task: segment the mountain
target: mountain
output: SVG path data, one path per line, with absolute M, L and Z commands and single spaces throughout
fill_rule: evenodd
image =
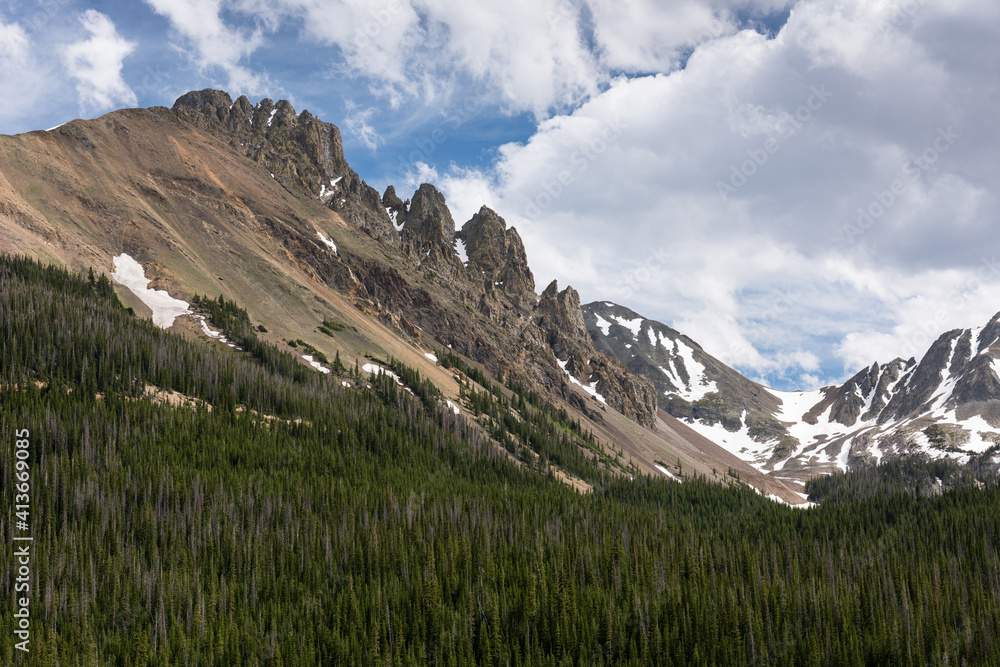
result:
M 944 332 L 919 361 L 897 359 L 884 364 L 875 363 L 840 385 L 807 392 L 782 392 L 754 383 L 708 354 L 697 343 L 659 322 L 649 320 L 628 309 L 606 301 L 583 305 L 584 318 L 595 348 L 616 357 L 629 369 L 650 378 L 656 388 L 659 407 L 754 466 L 776 477 L 803 481 L 818 474 L 869 466 L 897 456 L 955 460 L 982 474 L 998 471 L 1000 460 L 1000 313 L 981 328 Z
M 339 129 L 284 101 L 233 99 L 224 91 L 204 90 L 183 94 L 171 108 L 126 109 L 90 121 L 76 120 L 50 131 L 0 137 L 0 247 L 81 272 L 92 270 L 114 276 L 119 297 L 135 311 L 189 338 L 251 355 L 269 345 L 294 353 L 309 372 L 327 373 L 338 357 L 346 368 L 414 369 L 508 455 L 530 467 L 546 457 L 568 482 L 584 489 L 590 484 L 557 465 L 535 436 L 502 434 L 497 424 L 526 424 L 535 416 L 563 414 L 578 455 L 596 458 L 610 475 L 703 475 L 727 482 L 726 469 L 764 493 L 792 503 L 803 502 L 799 492 L 753 468 L 657 407 L 655 384 L 594 346 L 587 331 L 576 290 L 551 285 L 538 295 L 523 242 L 501 215 L 484 206 L 467 221 L 455 221 L 442 194 L 431 184 L 422 184 L 404 201 L 392 186 L 380 195 L 347 164 Z M 236 330 L 226 329 L 206 305 L 219 298 L 247 312 Z M 495 388 L 492 408 L 479 399 L 489 384 Z
M 577 425 L 521 390 L 510 395 L 466 365 L 468 410 L 483 404 L 509 434 L 525 429 L 560 466 L 594 485 L 584 494 L 493 445 L 484 428 L 452 411 L 419 371 L 390 359 L 398 378 L 359 370 L 315 372 L 292 355 L 293 347 L 263 344 L 247 313 L 228 300 L 200 299 L 190 305 L 239 341 L 239 348 L 163 328 L 125 308 L 108 278 L 0 254 L 0 430 L 9 434 L 11 456 L 0 457 L 0 480 L 12 497 L 11 519 L 1 522 L 0 572 L 14 572 L 0 617 L 0 665 L 25 665 L 526 665 L 997 664 L 1000 659 L 1000 581 L 993 537 L 1000 531 L 1000 488 L 994 480 L 979 490 L 954 463 L 891 465 L 811 482 L 823 505 L 803 511 L 769 501 L 745 486 L 617 474 L 596 457 L 573 456 L 571 438 Z M 511 397 L 522 422 L 499 409 Z
M 773 444 L 815 430 L 893 428 L 939 411 L 966 424 L 994 418 L 996 320 L 981 330 L 949 333 L 919 362 L 873 366 L 842 387 L 800 396 L 774 392 L 748 381 L 675 331 L 612 305 L 582 307 L 576 289 L 551 283 L 538 295 L 520 236 L 485 206 L 459 227 L 440 192 L 424 183 L 403 201 L 391 187 L 379 196 L 344 161 L 337 129 L 283 102 L 232 100 L 217 90 L 184 95 L 172 109 L 130 110 L 0 141 L 0 430 L 9 435 L 11 456 L 0 457 L 0 485 L 16 494 L 13 518 L 0 522 L 0 572 L 18 572 L 0 616 L 0 663 L 8 665 L 701 664 L 997 664 L 1000 660 L 1000 581 L 992 539 L 1000 530 L 1000 486 L 951 460 L 892 459 L 871 467 L 849 447 L 846 468 L 801 485 L 779 478 L 808 473 L 808 447 L 796 439 L 783 460 Z M 968 447 L 940 421 L 921 430 L 932 443 Z M 764 454 L 731 446 L 732 430 Z

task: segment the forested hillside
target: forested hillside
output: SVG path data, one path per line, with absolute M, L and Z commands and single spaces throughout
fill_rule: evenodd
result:
M 592 492 L 584 494 L 513 460 L 481 430 L 442 406 L 400 390 L 389 377 L 361 378 L 359 390 L 343 388 L 340 376 L 302 373 L 274 348 L 252 355 L 167 334 L 124 310 L 105 278 L 79 277 L 21 259 L 0 259 L 0 429 L 7 444 L 0 468 L 5 492 L 13 487 L 15 429 L 30 430 L 34 545 L 31 655 L 16 650 L 11 604 L 0 606 L 0 663 L 41 665 L 591 665 L 691 665 L 1000 664 L 1000 490 L 959 488 L 933 496 L 888 492 L 800 511 L 772 502 L 752 491 L 691 479 L 681 483 L 638 476 L 633 480 L 591 462 Z M 0 599 L 13 599 L 12 517 L 0 512 Z

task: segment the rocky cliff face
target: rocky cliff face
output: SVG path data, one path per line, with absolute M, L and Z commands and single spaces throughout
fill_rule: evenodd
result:
M 534 312 L 534 319 L 561 366 L 575 384 L 592 394 L 596 400 L 601 401 L 630 418 L 648 427 L 653 427 L 656 420 L 656 392 L 649 379 L 630 372 L 618 360 L 596 351 L 587 330 L 580 304 L 579 294 L 571 286 L 560 292 L 554 280 L 541 295 Z
M 900 377 L 908 371 L 916 363 L 912 359 L 908 362 L 898 359 L 882 366 L 876 362 L 871 367 L 861 371 L 839 387 L 829 387 L 822 390 L 824 398 L 803 415 L 803 421 L 812 424 L 816 423 L 820 416 L 828 414 L 828 421 L 850 427 L 855 425 L 860 421 L 870 421 L 878 417 L 892 397 L 894 388 Z
M 341 134 L 337 126 L 321 121 L 306 110 L 297 115 L 289 102 L 282 100 L 275 104 L 269 99 L 262 100 L 255 106 L 243 95 L 234 104 L 227 92 L 209 89 L 187 93 L 179 98 L 171 109 L 181 118 L 213 134 L 261 164 L 285 187 L 295 192 L 317 198 L 354 226 L 386 244 L 398 244 L 398 236 L 377 192 L 363 181 L 349 166 L 344 156 Z
M 511 297 L 520 300 L 534 295 L 535 286 L 533 276 L 528 265 L 525 248 L 515 228 L 508 229 L 505 220 L 484 205 L 462 228 L 456 235 L 457 242 L 463 244 L 468 259 L 467 266 L 474 279 L 478 275 Z
M 608 302 L 593 302 L 583 306 L 586 327 L 596 349 L 617 359 L 634 373 L 649 378 L 655 388 L 659 407 L 675 417 L 694 420 L 711 425 L 717 424 L 730 431 L 737 431 L 746 426 L 753 436 L 764 441 L 782 437 L 788 433 L 774 417 L 779 402 L 761 386 L 749 380 L 705 352 L 699 344 L 662 323 L 647 319 L 625 307 Z
M 430 269 L 436 269 L 438 273 L 454 279 L 461 277 L 464 271 L 454 249 L 455 223 L 444 197 L 434 186 L 427 183 L 420 185 L 409 201 L 402 218 L 401 241 L 403 251 L 411 261 L 420 266 L 426 265 Z

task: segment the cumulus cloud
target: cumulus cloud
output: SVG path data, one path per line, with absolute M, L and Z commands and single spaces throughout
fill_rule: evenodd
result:
M 178 39 L 177 48 L 186 54 L 201 73 L 212 75 L 220 72 L 226 76 L 226 84 L 231 93 L 260 94 L 267 93 L 270 82 L 264 73 L 254 71 L 244 61 L 265 43 L 265 25 L 246 30 L 229 24 L 221 17 L 224 6 L 223 0 L 146 0 L 147 4 L 157 13 L 167 18 Z
M 22 64 L 27 60 L 30 46 L 30 41 L 24 29 L 16 23 L 5 24 L 0 16 L 0 60 L 4 65 L 5 69 Z
M 307 40 L 339 50 L 332 72 L 367 81 L 370 91 L 395 108 L 413 104 L 445 107 L 470 94 L 481 96 L 511 113 L 530 112 L 541 120 L 554 112 L 569 110 L 598 93 L 618 74 L 676 69 L 692 46 L 736 31 L 739 24 L 730 1 L 687 0 L 667 6 L 650 0 L 637 0 L 624 5 L 610 0 L 510 0 L 504 3 L 471 3 L 460 0 L 387 0 L 379 4 L 355 0 L 209 0 L 145 0 L 170 21 L 202 69 L 220 68 L 229 75 L 230 84 L 246 85 L 261 76 L 243 64 L 247 57 L 266 43 L 268 36 L 286 27 L 297 27 Z M 787 4 L 776 0 L 755 6 L 756 11 L 769 11 Z M 253 24 L 253 30 L 237 27 L 239 22 Z
M 3 16 L 0 16 L 0 69 L 4 74 L 0 79 L 0 95 L 6 100 L 18 100 L 19 104 L 9 103 L 0 105 L 0 126 L 7 127 L 31 114 L 31 106 L 37 97 L 39 83 L 43 78 L 39 77 L 33 62 L 31 41 L 23 27 L 16 22 L 6 23 Z
M 77 81 L 76 89 L 81 107 L 90 110 L 106 110 L 120 104 L 134 105 L 138 102 L 135 94 L 122 77 L 123 60 L 136 49 L 136 44 L 123 38 L 109 17 L 95 10 L 89 10 L 80 15 L 80 23 L 89 35 L 88 39 L 75 42 L 64 47 L 61 54 L 69 76 Z
M 441 180 L 447 194 L 474 211 L 466 193 L 486 181 L 498 211 L 522 230 L 536 277 L 571 280 L 586 298 L 616 300 L 678 327 L 725 361 L 788 385 L 817 378 L 831 381 L 873 361 L 920 353 L 929 312 L 936 332 L 985 322 L 1000 305 L 1000 275 L 981 278 L 983 253 L 994 248 L 1000 178 L 986 156 L 1000 147 L 993 115 L 1000 97 L 992 72 L 1000 54 L 997 11 L 978 1 L 944 7 L 927 3 L 879 3 L 800 0 L 777 35 L 724 28 L 695 47 L 682 70 L 671 70 L 671 57 L 643 47 L 642 29 L 632 49 L 613 47 L 618 67 L 662 67 L 668 72 L 617 78 L 570 113 L 544 120 L 527 143 L 503 145 L 491 169 Z M 595 35 L 612 45 L 618 19 L 595 12 Z M 692 5 L 690 25 L 714 15 Z

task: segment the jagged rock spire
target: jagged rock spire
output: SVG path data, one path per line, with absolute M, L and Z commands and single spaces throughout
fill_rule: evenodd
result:
M 529 267 L 523 242 L 514 228 L 508 229 L 505 221 L 491 209 L 484 205 L 462 228 L 455 236 L 465 243 L 469 270 L 474 275 L 482 275 L 507 294 L 519 296 L 529 293 L 533 294 L 535 288 L 534 279 Z

